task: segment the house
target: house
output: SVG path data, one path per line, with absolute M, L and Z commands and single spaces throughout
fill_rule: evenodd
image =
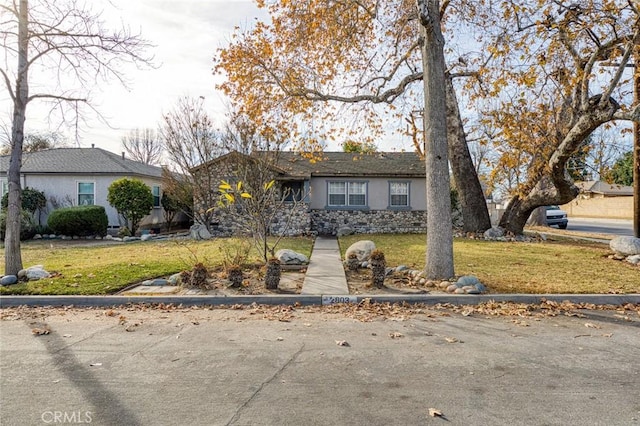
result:
M 587 217 L 621 219 L 633 219 L 633 196 L 634 192 L 633 187 L 607 183 L 602 181 L 587 181 L 583 182 L 576 182 L 576 186 L 580 187 L 580 192 L 577 198 L 561 207 L 567 212 L 569 216 L 578 217 Z
M 141 223 L 141 227 L 159 227 L 164 222 L 163 211 L 160 201 L 161 193 L 162 168 L 145 164 L 125 158 L 124 154 L 118 155 L 99 148 L 58 148 L 24 154 L 21 169 L 21 188 L 29 187 L 44 192 L 47 202 L 47 208 L 40 215 L 40 223 L 46 224 L 48 213 L 57 208 L 75 205 L 100 205 L 105 207 L 108 218 L 109 229 L 117 229 L 122 225 L 117 211 L 107 203 L 108 189 L 112 182 L 123 177 L 140 179 L 151 188 L 154 198 L 154 209 Z M 9 156 L 0 156 L 0 196 L 7 192 L 7 172 L 9 165 Z
M 341 229 L 357 233 L 417 233 L 426 231 L 426 175 L 424 162 L 416 153 L 402 152 L 378 152 L 369 154 L 336 152 L 325 152 L 318 154 L 321 158 L 310 160 L 307 155 L 295 152 L 285 151 L 276 153 L 258 152 L 249 156 L 235 152 L 219 157 L 200 169 L 215 173 L 218 180 L 233 180 L 234 164 L 241 160 L 260 161 L 270 158 L 271 179 L 275 179 L 281 190 L 287 190 L 290 197 L 290 209 L 282 212 L 271 225 L 273 233 L 282 233 L 285 221 L 290 220 L 286 234 L 295 235 L 314 233 L 323 235 L 336 234 Z M 213 234 L 228 235 L 234 231 L 234 225 L 223 211 L 216 211 L 212 220 Z

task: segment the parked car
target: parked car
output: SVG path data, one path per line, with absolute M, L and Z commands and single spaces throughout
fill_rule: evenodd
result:
M 548 226 L 557 226 L 561 229 L 566 229 L 568 225 L 568 220 L 566 211 L 561 210 L 559 206 L 555 205 L 546 206 L 546 222 Z

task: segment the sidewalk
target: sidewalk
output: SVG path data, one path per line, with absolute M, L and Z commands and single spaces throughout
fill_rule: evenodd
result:
M 312 295 L 344 295 L 349 294 L 347 282 L 341 259 L 337 238 L 333 237 L 317 237 L 314 244 L 309 263 L 303 284 L 301 294 Z

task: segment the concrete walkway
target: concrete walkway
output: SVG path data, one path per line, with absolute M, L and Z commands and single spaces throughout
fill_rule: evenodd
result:
M 340 254 L 337 238 L 333 237 L 317 237 L 315 240 L 308 267 L 302 287 L 301 294 L 325 295 L 342 295 L 349 294 L 347 282 Z

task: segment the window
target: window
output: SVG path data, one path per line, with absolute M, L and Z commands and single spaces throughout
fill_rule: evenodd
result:
M 153 202 L 153 207 L 160 207 L 161 205 L 161 195 L 160 186 L 152 186 Z
M 0 198 L 4 197 L 5 194 L 8 193 L 8 183 L 7 179 L 3 178 L 4 179 L 0 179 Z
M 367 204 L 367 182 L 355 182 L 333 181 L 328 183 L 328 206 L 335 206 L 365 207 Z
M 391 181 L 393 182 L 389 182 L 389 191 L 390 207 L 409 207 L 409 182 L 395 182 Z
M 94 189 L 95 185 L 92 181 L 91 183 L 85 182 L 78 182 L 78 205 L 94 205 L 95 201 Z
M 284 182 L 282 185 L 282 190 L 285 197 L 285 202 L 303 201 L 304 195 L 304 182 L 298 181 L 293 181 L 289 182 Z

